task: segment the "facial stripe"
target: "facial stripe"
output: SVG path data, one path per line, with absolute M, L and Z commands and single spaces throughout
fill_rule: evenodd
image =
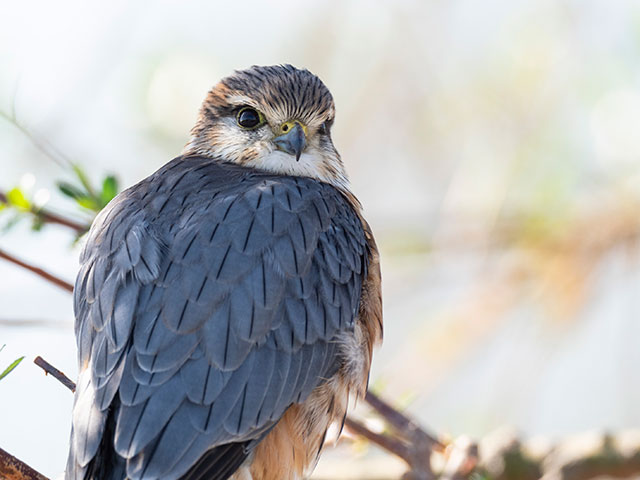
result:
M 264 67 L 254 66 L 247 70 L 236 72 L 220 81 L 209 93 L 202 107 L 198 121 L 192 132 L 192 138 L 183 153 L 203 155 L 225 161 L 288 175 L 295 175 L 311 177 L 333 184 L 344 190 L 348 190 L 348 183 L 344 167 L 326 129 L 321 128 L 324 123 L 331 124 L 335 114 L 334 102 L 331 93 L 318 77 L 306 70 L 300 70 L 290 65 Z M 276 152 L 275 137 L 282 134 L 281 127 L 283 123 L 297 121 L 305 125 L 306 141 L 305 157 L 299 161 L 287 154 Z M 242 107 L 250 107 L 260 111 L 268 124 L 252 129 L 242 129 L 237 124 L 236 115 Z

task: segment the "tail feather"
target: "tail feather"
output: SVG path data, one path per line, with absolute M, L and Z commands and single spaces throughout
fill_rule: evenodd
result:
M 198 461 L 180 480 L 226 480 L 239 468 L 246 459 L 250 453 L 248 446 L 250 441 L 245 442 L 225 444 L 214 448 L 206 452 Z
M 126 460 L 114 451 L 113 439 L 115 432 L 115 424 L 119 408 L 119 401 L 117 396 L 110 408 L 106 422 L 105 429 L 97 454 L 87 467 L 83 477 L 76 477 L 80 480 L 122 480 L 126 478 Z

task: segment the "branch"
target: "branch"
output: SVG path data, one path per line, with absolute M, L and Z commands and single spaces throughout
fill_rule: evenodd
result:
M 444 451 L 445 445 L 432 435 L 423 430 L 416 422 L 412 420 L 370 391 L 368 390 L 364 400 L 371 405 L 385 420 L 407 438 L 412 444 L 416 444 L 440 452 Z
M 39 473 L 29 466 L 7 452 L 0 448 L 0 477 L 5 480 L 48 480 L 46 477 Z
M 50 374 L 59 381 L 70 390 L 75 393 L 76 387 L 76 383 L 70 379 L 61 371 L 57 369 L 43 359 L 43 358 L 39 356 L 34 359 L 34 363 L 45 371 L 45 374 Z
M 487 442 L 483 455 L 479 460 L 477 444 L 466 437 L 461 437 L 444 448 L 443 444 L 419 428 L 415 423 L 374 395 L 369 393 L 367 401 L 379 411 L 384 411 L 386 419 L 392 418 L 394 425 L 401 426 L 403 421 L 406 429 L 411 432 L 422 431 L 417 435 L 429 437 L 441 449 L 444 456 L 445 464 L 438 477 L 430 468 L 431 448 L 412 444 L 410 440 L 373 432 L 361 423 L 350 418 L 345 419 L 345 426 L 353 432 L 365 438 L 404 460 L 412 469 L 401 478 L 405 480 L 431 480 L 437 478 L 444 480 L 462 480 L 470 478 L 473 472 L 499 480 L 589 480 L 608 475 L 620 478 L 627 478 L 640 473 L 640 431 L 631 430 L 615 436 L 604 434 L 594 439 L 592 434 L 587 434 L 585 439 L 570 438 L 543 453 L 537 458 L 532 458 L 529 453 L 536 449 L 524 447 L 512 432 Z M 76 385 L 65 375 L 40 357 L 33 361 L 72 391 Z M 6 475 L 7 456 L 19 465 L 30 468 L 0 449 L 0 475 Z M 33 470 L 34 476 L 2 476 L 11 480 L 48 480 Z
M 0 448 L 0 477 L 4 480 L 48 480 L 48 479 L 25 463 Z M 71 390 L 75 392 L 75 384 L 63 373 L 55 368 L 38 356 L 34 361 L 34 363 L 44 369 L 46 373 L 49 373 L 61 382 Z
M 368 390 L 364 400 L 392 427 L 393 431 L 392 435 L 382 435 L 371 431 L 358 422 L 348 418 L 346 424 L 352 430 L 401 458 L 408 464 L 410 470 L 403 478 L 413 480 L 430 480 L 436 478 L 431 466 L 431 456 L 434 451 L 444 452 L 446 446 L 433 436 L 426 432 L 415 422 Z
M 1 249 L 0 250 L 0 258 L 4 259 L 31 272 L 69 292 L 73 292 L 73 285 L 40 268 L 20 260 L 14 256 Z
M 34 327 L 57 328 L 68 328 L 73 326 L 73 322 L 68 319 L 59 319 L 37 318 L 36 317 L 30 318 L 22 318 L 0 317 L 0 328 L 7 327 Z
M 79 235 L 84 233 L 90 229 L 88 225 L 80 223 L 45 209 L 40 209 L 33 207 L 28 211 L 38 217 L 45 223 L 56 224 L 64 226 L 73 230 Z M 0 191 L 0 203 L 10 204 L 6 195 L 3 191 Z
M 32 144 L 46 156 L 62 167 L 68 167 L 72 162 L 65 156 L 46 141 L 39 138 L 32 132 L 18 121 L 15 115 L 15 111 L 9 114 L 2 110 L 0 110 L 0 116 L 17 129 L 30 140 Z
M 402 442 L 392 437 L 373 432 L 361 423 L 348 417 L 345 419 L 345 425 L 348 429 L 357 434 L 366 438 L 377 445 L 401 458 L 409 465 L 411 464 L 411 455 L 408 447 Z

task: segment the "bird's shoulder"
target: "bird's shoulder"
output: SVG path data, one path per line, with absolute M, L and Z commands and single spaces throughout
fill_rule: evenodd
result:
M 302 227 L 321 232 L 336 226 L 346 229 L 363 245 L 365 235 L 358 214 L 351 201 L 333 186 L 312 178 L 280 175 L 201 157 L 178 157 L 138 183 L 120 193 L 97 217 L 91 229 L 81 261 L 85 261 L 92 253 L 111 254 L 127 245 L 127 237 L 134 239 L 149 235 L 157 244 L 159 249 L 187 230 L 199 230 L 206 226 L 213 228 L 218 224 L 232 225 L 244 222 L 248 217 L 257 218 L 263 235 L 278 236 L 292 229 L 292 222 L 300 223 Z
M 303 212 L 314 203 L 320 202 L 324 207 L 318 214 L 324 218 L 327 209 L 330 217 L 336 214 L 336 210 L 349 206 L 349 202 L 334 186 L 309 177 L 281 175 L 235 164 L 217 161 L 204 157 L 179 157 L 166 165 L 140 184 L 134 196 L 147 207 L 147 212 L 153 219 L 165 215 L 177 220 L 176 216 L 189 215 L 215 215 L 222 213 L 225 220 L 234 218 L 233 204 L 237 201 L 247 207 L 260 212 L 274 208 L 294 212 Z

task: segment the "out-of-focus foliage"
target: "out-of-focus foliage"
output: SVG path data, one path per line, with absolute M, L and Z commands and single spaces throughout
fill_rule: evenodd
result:
M 7 367 L 0 373 L 0 381 L 4 378 L 16 368 L 24 358 L 24 356 L 22 356 L 15 360 Z M 1 348 L 0 346 L 0 351 L 1 353 L 5 346 L 4 344 Z
M 92 212 L 97 213 L 109 203 L 118 193 L 118 182 L 115 176 L 111 175 L 106 176 L 103 181 L 100 189 L 94 188 L 83 169 L 80 165 L 73 164 L 72 169 L 78 182 L 77 184 L 61 181 L 57 182 L 58 189 L 66 196 L 73 199 L 79 206 Z
M 94 216 L 102 210 L 119 192 L 119 183 L 117 177 L 111 174 L 104 176 L 98 189 L 93 185 L 83 167 L 78 164 L 70 163 L 66 169 L 72 178 L 71 181 L 57 181 L 56 184 L 59 192 L 64 196 L 73 200 L 75 205 L 91 215 L 85 221 L 87 230 Z M 39 231 L 49 220 L 45 205 L 49 200 L 49 192 L 41 189 L 34 194 L 32 188 L 36 180 L 33 175 L 25 174 L 20 185 L 10 188 L 6 193 L 0 192 L 0 213 L 9 213 L 8 219 L 3 226 L 2 231 L 7 232 L 22 219 L 26 218 L 32 221 L 32 230 Z M 76 238 L 82 235 L 83 231 L 79 231 Z M 77 222 L 83 222 L 82 217 Z
M 10 206 L 22 211 L 30 211 L 32 203 L 27 199 L 23 191 L 19 187 L 15 187 L 7 192 L 7 201 L 6 205 Z

